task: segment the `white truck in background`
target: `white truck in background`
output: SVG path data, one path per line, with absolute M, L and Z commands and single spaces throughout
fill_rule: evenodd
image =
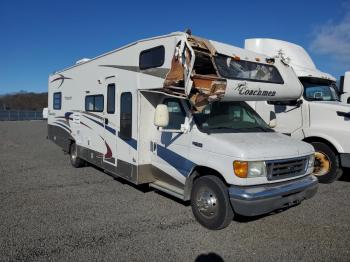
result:
M 336 180 L 342 173 L 342 168 L 346 167 L 350 167 L 350 106 L 340 102 L 336 85 L 336 79 L 329 74 L 319 71 L 306 51 L 300 46 L 289 42 L 273 39 L 256 38 L 245 40 L 245 49 L 281 59 L 287 64 L 292 66 L 304 88 L 303 96 L 299 99 L 288 101 L 273 101 L 251 102 L 249 103 L 260 115 L 268 124 L 272 119 L 276 119 L 276 123 L 275 130 L 301 140 L 311 143 L 314 147 L 316 152 L 315 157 L 315 174 L 322 183 L 330 183 Z
M 270 61 L 263 55 L 225 44 L 179 32 L 138 41 L 92 59 L 83 61 L 49 76 L 49 95 L 48 138 L 70 154 L 70 161 L 74 167 L 81 167 L 86 162 L 92 163 L 112 175 L 121 177 L 135 184 L 145 184 L 183 200 L 190 200 L 195 218 L 204 226 L 211 229 L 221 229 L 228 225 L 235 214 L 253 216 L 294 205 L 313 196 L 317 190 L 317 178 L 312 175 L 314 163 L 314 148 L 308 144 L 274 132 L 244 100 L 286 100 L 296 99 L 302 95 L 302 87 L 291 67 L 280 60 Z M 235 70 L 241 66 L 245 68 L 244 72 Z
M 341 102 L 348 104 L 350 104 L 350 71 L 346 71 L 348 72 L 345 72 L 344 76 L 341 76 L 339 86 L 339 90 Z

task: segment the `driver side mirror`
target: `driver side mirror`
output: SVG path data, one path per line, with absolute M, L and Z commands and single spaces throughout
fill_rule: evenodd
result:
M 163 104 L 158 104 L 156 108 L 154 118 L 154 124 L 155 126 L 164 128 L 164 127 L 168 126 L 169 122 L 169 113 L 168 108 L 167 106 Z

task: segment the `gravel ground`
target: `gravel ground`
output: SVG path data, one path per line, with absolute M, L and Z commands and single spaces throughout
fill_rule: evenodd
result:
M 61 149 L 46 139 L 46 123 L 37 121 L 30 122 L 0 122 L 0 261 L 22 260 L 29 261 L 89 261 L 93 260 L 122 261 L 284 261 L 306 260 L 311 261 L 350 261 L 350 172 L 346 171 L 349 176 L 330 185 L 320 185 L 318 194 L 313 198 L 285 211 L 257 218 L 234 221 L 226 229 L 219 231 L 209 231 L 198 224 L 193 218 L 190 206 L 158 192 L 142 187 L 133 186 L 120 179 L 115 179 L 93 167 L 75 169 L 70 166 L 68 157 L 62 153 Z

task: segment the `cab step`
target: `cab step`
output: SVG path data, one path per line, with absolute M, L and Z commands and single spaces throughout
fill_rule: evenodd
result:
M 159 180 L 157 180 L 149 184 L 149 186 L 166 193 L 171 195 L 182 200 L 184 199 L 184 189 L 182 189 Z

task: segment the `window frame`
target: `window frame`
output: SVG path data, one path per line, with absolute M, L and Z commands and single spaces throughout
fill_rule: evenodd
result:
M 62 106 L 62 92 L 54 92 L 53 95 L 53 110 L 61 110 Z M 59 108 L 56 108 L 55 97 L 57 95 L 59 95 L 59 99 L 60 103 L 59 104 Z
M 113 83 L 107 85 L 107 109 L 106 107 L 107 114 L 113 114 L 115 113 L 116 103 L 116 85 Z M 114 88 L 113 101 L 114 101 L 113 110 L 110 110 L 110 88 L 112 87 Z
M 95 95 L 86 95 L 85 98 L 85 111 L 88 112 L 103 112 L 104 110 L 104 95 L 102 94 L 97 94 Z M 100 97 L 101 96 L 102 98 L 102 110 L 96 110 L 96 97 Z M 89 110 L 87 107 L 86 101 L 88 97 L 93 97 L 93 110 Z
M 144 50 L 140 52 L 139 57 L 139 68 L 140 70 L 144 70 L 152 68 L 157 68 L 163 66 L 165 61 L 165 47 L 162 45 L 161 45 L 147 49 Z M 162 54 L 163 56 L 161 61 L 157 64 L 149 66 L 142 66 L 141 61 L 142 55 L 144 55 L 146 53 L 153 52 L 151 51 L 155 50 L 158 49 L 162 49 Z

